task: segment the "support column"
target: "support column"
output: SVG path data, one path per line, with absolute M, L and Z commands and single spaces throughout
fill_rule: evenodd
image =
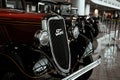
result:
M 27 12 L 30 12 L 30 6 L 31 5 L 27 4 Z
M 78 15 L 85 15 L 85 0 L 71 0 L 71 2 L 73 7 L 78 8 Z
M 89 15 L 90 13 L 90 4 L 86 4 L 85 11 L 85 15 Z
M 78 14 L 81 15 L 85 15 L 85 0 L 76 0 L 76 5 L 78 9 Z

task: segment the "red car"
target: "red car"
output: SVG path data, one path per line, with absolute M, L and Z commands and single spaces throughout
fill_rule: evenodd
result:
M 74 39 L 68 40 L 68 37 L 64 18 L 54 13 L 27 13 L 25 9 L 25 1 L 23 0 L 0 0 L 0 80 L 53 80 L 57 79 L 58 80 L 64 78 L 63 80 L 67 79 L 64 77 L 69 76 L 74 74 L 71 73 L 73 73 L 79 69 L 80 69 L 80 66 L 84 67 L 93 61 L 90 54 L 94 52 L 93 51 L 92 45 L 87 38 L 80 34 L 79 35 L 77 39 Z M 90 76 L 92 72 L 92 70 L 91 70 L 84 74 L 85 75 L 75 77 L 76 74 L 72 77 L 77 78 L 80 80 L 87 80 Z M 83 64 L 79 63 L 82 58 Z
M 46 15 L 44 14 L 28 13 L 25 12 L 24 4 L 23 1 L 19 0 L 8 0 L 5 2 L 0 7 L 1 7 L 0 10 L 0 30 L 2 31 L 0 35 L 0 43 L 12 42 L 27 43 L 25 42 L 29 43 L 33 42 L 34 33 L 39 29 L 41 28 L 41 22 L 42 18 Z M 4 1 L 6 0 L 2 0 Z

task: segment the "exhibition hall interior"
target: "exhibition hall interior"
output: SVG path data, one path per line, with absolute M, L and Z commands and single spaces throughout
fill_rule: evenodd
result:
M 0 0 L 0 80 L 120 80 L 120 64 L 119 60 L 120 56 L 120 19 L 119 21 L 120 15 L 120 0 Z

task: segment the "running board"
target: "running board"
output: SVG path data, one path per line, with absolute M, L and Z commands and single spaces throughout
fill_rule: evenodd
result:
M 101 62 L 101 58 L 98 59 L 85 67 L 77 71 L 66 77 L 61 80 L 74 80 L 82 75 L 92 69 L 99 65 Z

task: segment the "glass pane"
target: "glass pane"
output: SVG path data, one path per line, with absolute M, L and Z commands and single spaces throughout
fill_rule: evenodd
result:
M 2 6 L 2 0 L 0 0 L 0 9 Z
M 23 9 L 22 0 L 6 0 L 6 6 L 7 8 L 16 9 L 22 10 Z
M 62 10 L 61 14 L 70 14 L 71 9 L 71 5 L 61 5 L 61 12 Z

